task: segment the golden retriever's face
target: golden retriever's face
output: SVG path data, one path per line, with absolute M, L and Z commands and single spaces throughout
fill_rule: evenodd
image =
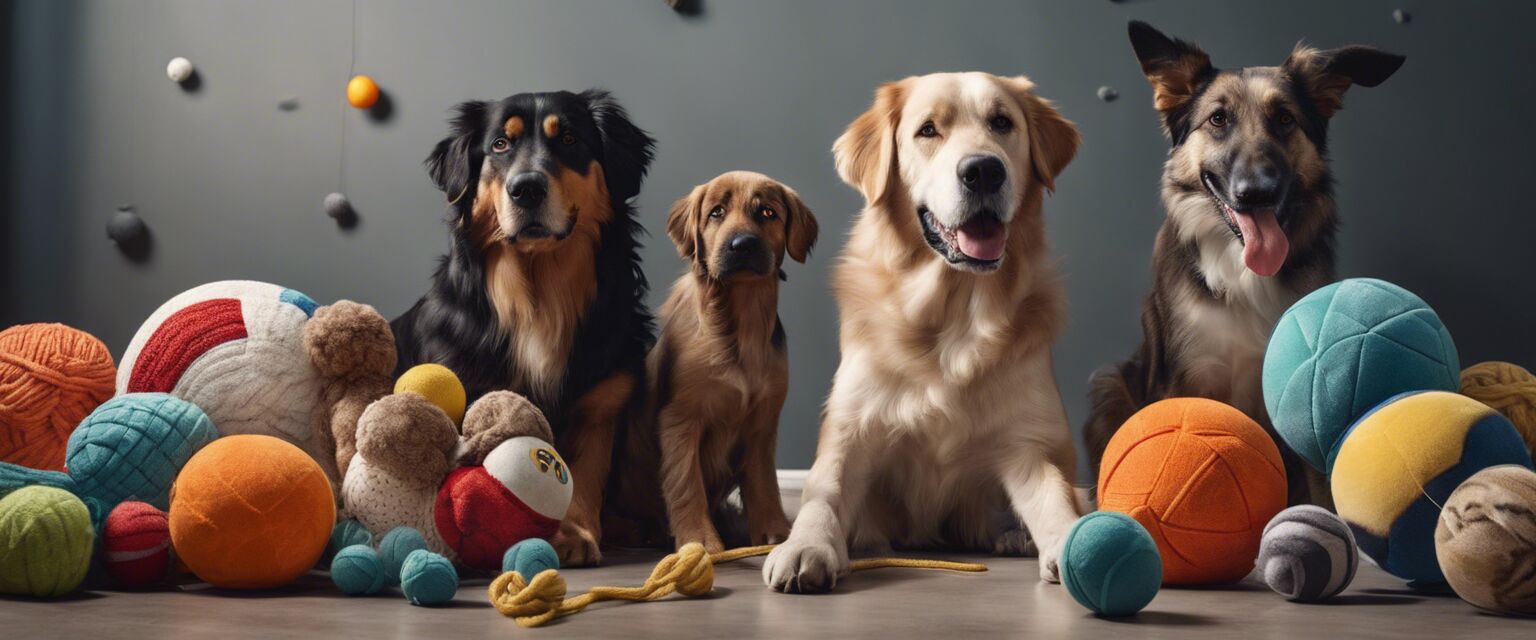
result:
M 746 278 L 776 277 L 786 251 L 795 261 L 804 262 L 815 242 L 818 227 L 815 218 L 794 190 L 762 174 L 739 171 L 724 174 L 698 187 L 672 207 L 668 222 L 668 233 L 683 257 L 691 260 L 695 271 L 718 282 Z
M 871 110 L 855 121 L 833 147 L 842 179 L 861 189 L 871 205 L 880 201 L 916 216 L 926 243 L 954 269 L 989 273 L 1000 266 L 1005 257 L 1010 227 L 1031 186 L 1053 187 L 1053 179 L 1073 156 L 1079 139 L 1075 128 L 1033 92 L 1033 85 L 1025 78 L 1003 78 L 983 73 L 948 73 L 909 78 L 881 87 Z

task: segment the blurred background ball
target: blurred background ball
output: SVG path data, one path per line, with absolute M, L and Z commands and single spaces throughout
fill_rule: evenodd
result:
M 1331 512 L 1315 505 L 1297 505 L 1282 511 L 1265 527 L 1257 565 L 1266 584 L 1288 600 L 1306 602 L 1327 599 L 1343 591 L 1352 581 L 1358 565 L 1358 554 L 1353 536 L 1347 524 Z
M 1111 617 L 1132 615 L 1143 609 L 1156 595 L 1162 583 L 1162 563 L 1155 541 L 1141 524 L 1124 514 L 1103 511 L 1085 515 L 1075 523 L 1064 541 L 1060 558 L 1061 582 L 1075 600 L 1095 613 Z
M 179 84 L 185 82 L 191 78 L 194 68 L 192 64 L 187 58 L 181 57 L 175 57 L 168 62 L 166 69 L 167 77 L 172 81 Z
M 1504 614 L 1536 615 L 1536 534 L 1536 472 L 1521 466 L 1498 466 L 1479 471 L 1453 491 L 1440 514 L 1435 533 L 1436 557 L 1448 583 L 1461 598 L 1482 609 Z
M 380 95 L 379 86 L 367 75 L 357 75 L 350 80 L 346 88 L 347 98 L 350 105 L 358 109 L 367 109 L 372 107 L 378 102 Z

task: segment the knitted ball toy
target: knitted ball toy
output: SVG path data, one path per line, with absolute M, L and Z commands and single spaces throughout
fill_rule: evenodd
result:
M 87 416 L 69 438 L 65 465 L 78 487 L 79 495 L 95 498 L 107 511 L 124 500 L 142 501 L 161 509 L 168 507 L 171 486 L 178 473 L 191 457 L 219 435 L 215 425 L 199 407 L 176 397 L 161 393 L 135 393 L 112 398 Z
M 1416 588 L 1435 588 L 1444 583 L 1444 575 L 1436 559 L 1434 533 L 1441 509 L 1454 489 L 1481 469 L 1513 463 L 1530 468 L 1533 461 L 1510 421 L 1484 404 L 1452 392 L 1428 391 L 1406 393 L 1388 400 L 1362 417 L 1347 431 L 1334 463 L 1331 485 L 1338 514 L 1348 523 L 1361 550 L 1386 571 L 1408 581 Z
M 1358 555 L 1354 539 L 1348 525 L 1330 511 L 1313 505 L 1297 505 L 1282 511 L 1265 527 L 1257 563 L 1265 583 L 1288 600 L 1302 602 L 1325 600 L 1341 592 L 1352 582 L 1358 564 Z
M 371 546 L 373 542 L 373 535 L 368 529 L 355 519 L 347 519 L 337 522 L 333 529 L 327 545 L 327 553 L 331 558 L 342 549 L 350 546 L 359 545 Z
M 167 574 L 171 559 L 171 543 L 168 518 L 165 512 L 147 503 L 133 501 L 121 503 L 111 511 L 105 522 L 102 532 L 104 565 L 118 586 L 129 588 L 141 587 L 157 583 Z
M 461 562 L 472 568 L 492 570 L 500 567 L 506 548 L 525 539 L 549 537 L 557 531 L 571 500 L 572 486 L 568 468 L 552 446 L 539 438 L 524 436 L 510 439 L 495 448 L 486 458 L 483 466 L 463 467 L 451 473 L 438 493 L 435 514 L 436 529 L 448 546 L 457 552 Z
M 402 591 L 411 604 L 421 606 L 433 606 L 443 604 L 453 599 L 459 584 L 458 575 L 451 561 L 443 556 L 423 549 L 412 552 L 406 558 L 400 571 L 400 582 Z
M 1484 469 L 1461 484 L 1445 503 L 1435 530 L 1436 557 L 1447 581 L 1459 596 L 1477 607 L 1503 614 L 1536 615 L 1536 582 L 1529 571 L 1536 566 L 1536 474 L 1527 468 L 1511 465 Z
M 557 553 L 549 542 L 541 538 L 530 538 L 512 545 L 503 556 L 501 572 L 516 571 L 524 576 L 535 576 L 546 570 L 558 570 L 560 565 Z
M 1302 298 L 1282 315 L 1270 339 L 1263 364 L 1262 385 L 1266 406 L 1277 432 L 1296 453 L 1318 470 L 1331 471 L 1333 452 L 1345 430 L 1361 415 L 1384 400 L 1402 392 L 1418 390 L 1456 390 L 1460 366 L 1455 345 L 1436 313 L 1419 297 L 1396 285 L 1373 278 L 1348 279 L 1319 289 Z
M 389 531 L 381 538 L 379 548 L 379 555 L 382 561 L 386 578 L 391 583 L 398 583 L 400 579 L 400 572 L 407 556 L 416 551 L 428 549 L 425 538 L 419 530 L 406 526 L 400 526 Z
M 1173 398 L 1153 403 L 1132 416 L 1113 436 L 1105 451 L 1098 485 L 1099 509 L 1126 513 L 1145 527 L 1157 544 L 1163 563 L 1163 585 L 1223 583 L 1242 579 L 1254 566 L 1264 525 L 1287 504 L 1286 476 L 1278 448 L 1258 424 L 1236 409 L 1219 402 L 1198 398 Z
M 379 554 L 367 544 L 354 544 L 337 551 L 330 564 L 330 575 L 335 585 L 346 595 L 369 595 L 379 592 L 388 582 L 386 571 Z
M 0 594 L 46 597 L 62 596 L 76 589 L 87 575 L 95 539 L 90 514 L 85 504 L 70 492 L 54 487 L 30 486 L 15 490 L 0 498 Z
M 1071 529 L 1063 544 L 1060 558 L 1061 580 L 1071 596 L 1079 603 L 1098 614 L 1115 617 L 1131 615 L 1140 611 L 1155 597 L 1162 581 L 1162 564 L 1156 543 L 1141 524 L 1124 514 L 1100 511 L 1083 516 Z
M 1460 390 L 1462 394 L 1484 403 L 1502 413 L 1521 434 L 1530 451 L 1536 452 L 1536 375 L 1515 364 L 1494 361 L 1476 364 L 1462 371 L 1460 378 Z
M 0 332 L 0 460 L 36 469 L 63 470 L 66 439 L 83 418 L 113 394 L 113 383 L 116 373 L 111 354 L 101 341 L 86 333 L 61 324 L 28 324 L 14 326 Z
M 466 392 L 458 378 L 450 369 L 438 364 L 430 363 L 415 366 L 403 373 L 395 384 L 394 393 L 413 392 L 421 395 L 441 409 L 457 424 L 462 423 L 466 406 Z
M 221 588 L 270 588 L 289 583 L 314 566 L 325 549 L 335 522 L 335 504 L 327 477 L 316 462 L 294 445 L 269 436 L 235 435 L 216 440 L 190 459 L 178 477 L 170 510 L 170 534 L 179 558 L 203 581 Z

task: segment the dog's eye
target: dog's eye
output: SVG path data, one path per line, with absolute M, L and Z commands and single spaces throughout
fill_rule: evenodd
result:
M 710 210 L 709 214 L 708 214 L 710 218 L 719 218 L 723 216 L 724 212 L 724 208 L 720 206 L 716 206 Z
M 1229 122 L 1229 116 L 1223 111 L 1217 111 L 1209 117 L 1208 121 L 1211 126 L 1218 128 L 1224 128 Z
M 760 214 L 762 218 L 769 219 L 773 219 L 778 215 L 774 209 L 768 207 L 764 207 L 760 209 Z
M 1000 115 L 993 117 L 990 121 L 990 125 L 993 130 L 1002 133 L 1006 133 L 1012 130 L 1014 126 L 1012 119 L 1005 115 Z
M 938 136 L 938 132 L 932 120 L 924 123 L 917 133 L 918 137 L 930 138 Z
M 507 151 L 510 147 L 510 143 L 509 140 L 503 137 L 499 137 L 492 142 L 492 151 L 499 153 Z
M 1282 127 L 1287 128 L 1295 124 L 1295 119 L 1293 115 L 1288 112 L 1281 112 L 1276 118 L 1276 122 Z
M 562 136 L 561 140 L 562 144 L 567 145 L 573 145 L 576 141 L 576 137 L 571 133 L 567 132 Z

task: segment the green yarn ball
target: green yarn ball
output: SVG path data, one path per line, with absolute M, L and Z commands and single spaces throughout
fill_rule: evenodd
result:
M 410 553 L 405 559 L 400 574 L 400 582 L 402 591 L 411 604 L 421 606 L 432 606 L 445 603 L 453 599 L 459 584 L 458 575 L 451 562 L 443 556 L 423 549 L 419 549 Z
M 330 557 L 334 557 L 339 551 L 347 547 L 358 545 L 371 546 L 373 542 L 373 534 L 356 519 L 347 519 L 339 522 L 334 525 L 327 547 L 327 552 Z
M 1098 614 L 1111 617 L 1132 615 L 1144 608 L 1157 594 L 1162 582 L 1162 564 L 1156 544 L 1148 532 L 1134 519 L 1116 512 L 1096 512 L 1083 517 L 1071 529 L 1063 545 L 1060 561 L 1062 583 L 1077 602 Z
M 330 565 L 331 578 L 338 588 L 347 595 L 369 595 L 377 593 L 385 586 L 386 578 L 384 564 L 377 552 L 366 544 L 354 544 L 337 551 Z
M 18 489 L 0 498 L 0 593 L 39 597 L 58 597 L 73 591 L 81 584 L 90 566 L 95 535 L 89 510 L 79 498 L 65 490 L 46 486 L 30 486 Z
M 516 571 L 527 579 L 531 579 L 543 571 L 559 568 L 558 556 L 551 544 L 541 538 L 530 538 L 517 543 L 508 549 L 503 556 L 502 572 Z
M 402 567 L 407 557 L 412 553 L 418 550 L 426 550 L 428 545 L 421 533 L 412 527 L 400 526 L 385 533 L 380 542 L 378 552 L 383 562 L 386 577 L 390 583 L 396 584 L 401 581 Z

